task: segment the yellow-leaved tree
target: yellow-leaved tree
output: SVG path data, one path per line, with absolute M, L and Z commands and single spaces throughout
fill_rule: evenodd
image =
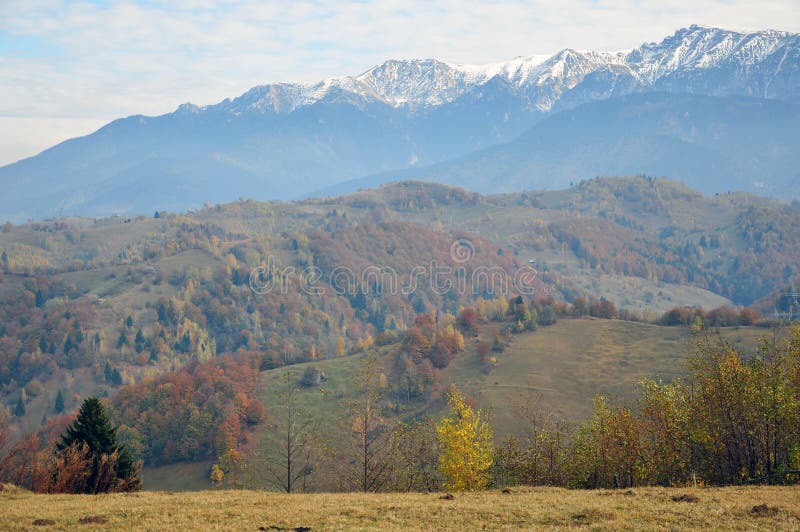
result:
M 493 462 L 492 443 L 493 437 L 492 428 L 481 411 L 473 409 L 458 390 L 453 388 L 447 398 L 451 413 L 437 424 L 436 429 L 440 448 L 439 469 L 443 476 L 445 489 L 455 491 L 470 491 L 484 489 L 489 481 L 489 471 Z

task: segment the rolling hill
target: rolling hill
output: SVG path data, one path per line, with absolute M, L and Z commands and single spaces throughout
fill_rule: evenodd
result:
M 249 440 L 260 417 L 253 400 L 253 382 L 263 383 L 287 364 L 316 364 L 330 368 L 330 385 L 342 386 L 363 352 L 377 348 L 387 356 L 421 312 L 458 314 L 460 307 L 517 296 L 522 289 L 508 280 L 535 264 L 532 300 L 575 301 L 579 298 L 612 300 L 630 318 L 653 322 L 672 307 L 748 304 L 786 285 L 797 273 L 798 206 L 745 194 L 706 196 L 674 181 L 637 177 L 589 180 L 567 190 L 483 195 L 453 187 L 422 182 L 401 182 L 345 196 L 287 203 L 244 201 L 215 205 L 182 215 L 159 212 L 152 217 L 71 218 L 4 226 L 0 232 L 0 402 L 14 412 L 21 401 L 25 412 L 13 418 L 17 431 L 31 431 L 60 419 L 55 396 L 62 395 L 66 413 L 91 394 L 110 398 L 126 421 L 125 437 L 155 465 L 190 459 L 207 464 L 227 436 Z M 573 420 L 585 413 L 586 398 L 603 389 L 619 394 L 644 375 L 674 376 L 689 330 L 631 322 L 565 319 L 532 333 L 518 334 L 489 376 L 482 372 L 469 341 L 464 356 L 438 373 L 436 389 L 455 381 L 488 406 L 501 404 L 512 389 L 557 390 L 553 400 Z M 170 422 L 182 427 L 181 437 L 192 438 L 186 427 L 201 427 L 206 436 L 184 456 L 158 432 Z M 440 290 L 432 281 L 436 265 L 451 268 L 451 290 Z M 476 271 L 498 274 L 490 288 Z M 753 336 L 744 329 L 729 333 L 750 342 Z M 180 396 L 165 402 L 165 389 L 181 390 Z M 436 412 L 436 402 L 415 409 Z M 498 414 L 499 426 L 511 424 Z

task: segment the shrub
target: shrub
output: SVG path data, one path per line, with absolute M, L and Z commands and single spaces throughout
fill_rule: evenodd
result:
M 320 385 L 325 378 L 325 375 L 313 366 L 308 366 L 304 371 L 301 377 L 300 381 L 300 385 L 304 387 L 315 387 Z

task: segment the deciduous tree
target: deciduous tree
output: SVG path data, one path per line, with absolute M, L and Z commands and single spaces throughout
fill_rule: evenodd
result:
M 490 469 L 492 465 L 492 428 L 481 411 L 473 409 L 457 389 L 453 388 L 447 396 L 450 414 L 439 422 L 436 427 L 440 450 L 439 469 L 443 476 L 445 489 L 459 491 L 479 490 L 486 487 L 490 478 Z
M 366 492 L 375 492 L 384 489 L 388 481 L 392 463 L 392 427 L 384 418 L 381 411 L 382 390 L 380 384 L 380 371 L 376 357 L 368 353 L 354 379 L 353 386 L 356 396 L 347 412 L 347 416 L 344 429 L 349 435 L 344 460 L 353 465 L 344 471 L 343 481 L 351 488 Z
M 305 491 L 308 486 L 308 478 L 314 471 L 319 454 L 319 423 L 312 415 L 306 401 L 301 398 L 297 376 L 294 371 L 287 371 L 282 375 L 283 389 L 278 395 L 278 402 L 269 414 L 273 437 L 269 443 L 269 449 L 264 455 L 267 472 L 283 491 L 289 493 L 300 490 Z

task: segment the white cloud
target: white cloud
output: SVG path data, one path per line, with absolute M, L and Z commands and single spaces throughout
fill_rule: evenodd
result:
M 231 0 L 215 2 L 202 0 L 101 2 L 44 0 L 0 0 L 0 116 L 100 121 L 136 113 L 157 114 L 168 112 L 184 101 L 206 104 L 237 95 L 256 84 L 274 81 L 311 81 L 335 75 L 355 74 L 389 57 L 435 57 L 449 61 L 475 63 L 504 60 L 519 55 L 551 53 L 565 47 L 584 49 L 623 49 L 663 38 L 681 27 L 696 23 L 733 28 L 774 28 L 800 32 L 800 18 L 796 13 L 796 0 L 737 1 L 733 0 L 676 0 L 658 3 L 629 0 L 530 1 L 418 0 L 371 2 L 348 0 L 340 2 Z M 45 130 L 31 137 L 27 149 L 4 128 L 0 132 L 0 164 L 37 152 L 53 142 Z

